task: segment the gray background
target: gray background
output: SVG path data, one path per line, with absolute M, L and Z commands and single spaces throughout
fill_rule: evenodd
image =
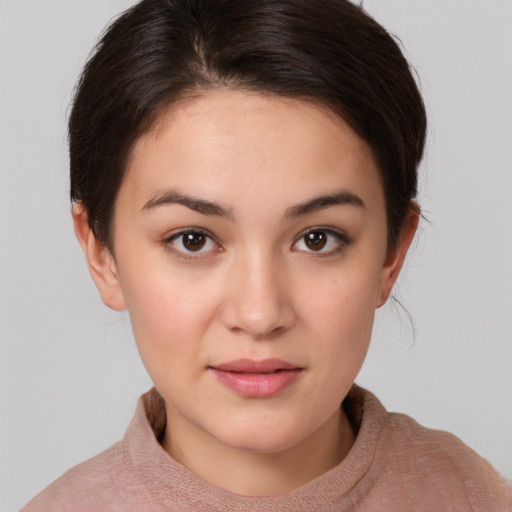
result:
M 512 348 L 510 322 L 512 314 L 512 72 L 512 0 L 366 0 L 367 10 L 401 39 L 421 78 L 431 124 L 427 156 L 423 167 L 420 200 L 426 216 L 396 292 L 414 320 L 416 335 L 406 313 L 389 305 L 379 312 L 372 347 L 358 382 L 375 392 L 389 409 L 406 412 L 426 426 L 449 430 L 491 461 L 507 477 L 512 479 Z M 69 211 L 65 123 L 72 86 L 89 50 L 107 21 L 133 2 L 125 0 L 0 0 L 0 159 L 0 511 L 16 510 L 68 468 L 108 447 L 123 435 L 139 395 L 150 386 L 132 339 L 127 315 L 109 312 L 100 302 L 73 234 Z

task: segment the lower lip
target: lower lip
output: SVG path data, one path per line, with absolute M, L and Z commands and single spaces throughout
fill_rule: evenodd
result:
M 240 395 L 247 398 L 269 398 L 278 394 L 297 380 L 303 370 L 300 369 L 284 370 L 273 373 L 259 373 L 223 371 L 211 368 L 212 371 L 220 382 Z

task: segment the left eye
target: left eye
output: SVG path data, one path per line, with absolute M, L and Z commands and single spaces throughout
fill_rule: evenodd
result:
M 201 253 L 215 250 L 216 244 L 210 236 L 202 232 L 196 231 L 187 231 L 178 233 L 169 238 L 167 242 L 172 248 L 181 253 Z
M 292 246 L 293 250 L 321 253 L 326 253 L 335 252 L 348 242 L 344 236 L 331 230 L 323 229 L 311 229 L 301 235 L 301 236 Z

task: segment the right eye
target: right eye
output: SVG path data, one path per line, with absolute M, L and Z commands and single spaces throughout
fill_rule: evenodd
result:
M 214 251 L 219 249 L 218 244 L 207 234 L 198 230 L 182 230 L 165 239 L 166 246 L 170 246 L 174 250 L 185 255 L 189 255 Z

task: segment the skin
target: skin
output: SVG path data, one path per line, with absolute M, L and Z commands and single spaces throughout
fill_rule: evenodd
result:
M 406 221 L 398 244 L 393 250 L 387 247 L 385 201 L 382 183 L 372 151 L 344 122 L 325 107 L 306 102 L 222 89 L 184 101 L 163 113 L 155 128 L 137 141 L 115 204 L 113 254 L 96 240 L 89 227 L 86 213 L 78 203 L 73 208 L 75 231 L 85 253 L 92 276 L 106 305 L 115 310 L 129 309 L 139 353 L 155 385 L 166 401 L 168 420 L 163 447 L 177 460 L 211 484 L 243 495 L 269 495 L 293 490 L 335 466 L 347 455 L 356 437 L 341 405 L 362 365 L 369 345 L 375 310 L 387 300 L 419 221 L 413 210 Z M 278 358 L 301 368 L 298 379 L 277 394 L 266 398 L 245 398 L 220 382 L 210 367 L 241 358 L 256 360 Z M 200 251 L 186 250 L 180 230 L 188 228 L 208 234 Z M 337 195 L 345 201 L 300 208 L 319 197 Z M 325 247 L 307 245 L 304 234 L 326 237 Z M 214 203 L 221 211 L 205 207 L 197 212 L 198 200 Z M 197 200 L 183 205 L 183 195 Z

